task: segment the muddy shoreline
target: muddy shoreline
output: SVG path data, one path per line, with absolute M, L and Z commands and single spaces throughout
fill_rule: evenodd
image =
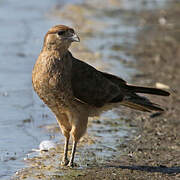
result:
M 141 12 L 140 16 L 144 17 L 142 20 L 146 27 L 149 26 L 150 28 L 145 28 L 139 33 L 138 38 L 139 42 L 133 52 L 137 59 L 137 64 L 133 65 L 141 72 L 133 77 L 132 82 L 137 84 L 151 86 L 155 86 L 157 82 L 167 85 L 169 87 L 168 91 L 171 92 L 171 97 L 166 98 L 151 96 L 151 99 L 164 107 L 166 111 L 161 114 L 138 114 L 128 110 L 124 110 L 127 115 L 132 118 L 133 123 L 139 128 L 138 132 L 135 138 L 122 144 L 121 150 L 125 152 L 125 154 L 115 159 L 119 160 L 112 161 L 98 169 L 89 170 L 85 175 L 74 179 L 152 179 L 180 179 L 180 145 L 179 141 L 180 137 L 180 108 L 180 98 L 179 100 L 180 90 L 180 38 L 179 34 L 180 24 L 177 23 L 180 15 L 180 3 L 173 3 L 167 10 L 160 12 Z M 168 17 L 165 24 L 160 24 L 160 18 L 165 18 Z
M 132 118 L 132 122 L 139 129 L 135 138 L 122 144 L 120 151 L 124 151 L 124 155 L 118 157 L 110 162 L 99 168 L 95 168 L 85 171 L 85 174 L 73 179 L 152 179 L 180 179 L 180 145 L 179 141 L 180 137 L 180 119 L 179 121 L 180 113 L 180 101 L 179 97 L 180 81 L 180 38 L 178 29 L 180 29 L 180 24 L 177 23 L 180 15 L 180 3 L 174 3 L 166 11 L 160 12 L 149 12 L 138 14 L 144 17 L 142 20 L 146 25 L 152 27 L 144 29 L 139 33 L 138 38 L 139 42 L 133 52 L 137 59 L 137 64 L 132 64 L 138 69 L 140 73 L 135 75 L 132 80 L 133 83 L 150 86 L 155 86 L 157 82 L 167 85 L 169 87 L 168 91 L 171 92 L 171 96 L 167 98 L 151 96 L 151 99 L 164 107 L 166 111 L 162 114 L 148 114 L 138 113 L 125 109 L 124 112 L 127 116 Z M 160 18 L 162 18 L 167 16 L 167 22 L 163 25 L 159 23 Z
M 179 108 L 180 104 L 180 69 L 180 38 L 178 29 L 180 29 L 180 24 L 177 23 L 180 15 L 180 3 L 173 3 L 165 11 L 148 11 L 136 13 L 134 14 L 140 18 L 139 22 L 142 27 L 138 35 L 138 43 L 129 53 L 136 57 L 137 61 L 138 62 L 132 63 L 125 62 L 127 66 L 132 66 L 138 69 L 138 73 L 132 78 L 131 83 L 155 87 L 157 82 L 167 85 L 170 89 L 166 89 L 172 94 L 169 98 L 150 96 L 151 99 L 164 107 L 166 111 L 161 114 L 153 113 L 155 114 L 142 113 L 133 111 L 122 107 L 118 113 L 127 117 L 125 120 L 134 127 L 138 129 L 135 136 L 131 140 L 127 140 L 118 146 L 119 155 L 113 156 L 112 159 L 102 163 L 96 162 L 94 166 L 83 168 L 72 169 L 62 168 L 60 170 L 53 168 L 52 163 L 54 158 L 60 158 L 58 154 L 62 153 L 62 147 L 45 155 L 45 159 L 52 159 L 48 163 L 41 157 L 30 160 L 31 167 L 21 171 L 16 175 L 15 179 L 24 179 L 32 178 L 32 173 L 36 174 L 37 179 L 87 179 L 105 179 L 109 180 L 124 179 L 180 179 L 180 145 L 179 141 L 180 137 L 180 119 L 179 121 L 180 112 Z M 73 47 L 77 54 L 88 57 L 89 61 L 93 64 L 92 59 L 98 59 L 102 56 L 99 54 L 91 55 L 93 54 L 83 47 Z M 85 30 L 84 36 L 88 36 L 90 33 L 89 26 L 82 26 L 88 28 Z M 91 138 L 87 136 L 85 139 L 85 143 Z M 163 17 L 165 19 L 164 23 L 160 23 Z M 82 142 L 80 146 L 84 146 Z

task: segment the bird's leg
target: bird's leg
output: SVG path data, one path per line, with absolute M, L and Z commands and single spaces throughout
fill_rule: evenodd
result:
M 72 120 L 74 120 L 74 124 L 72 125 L 71 134 L 73 142 L 72 150 L 71 153 L 70 160 L 68 164 L 69 167 L 73 167 L 74 165 L 74 158 L 76 150 L 76 147 L 78 142 L 85 132 L 87 127 L 88 117 L 86 113 L 84 114 L 82 113 L 78 114 L 78 113 L 73 117 L 76 117 Z
M 73 141 L 73 144 L 71 153 L 70 160 L 68 165 L 69 167 L 73 167 L 74 165 L 73 160 L 74 162 L 74 156 L 76 151 L 77 141 Z
M 68 155 L 68 147 L 69 141 L 69 137 L 65 137 L 64 151 L 63 158 L 61 164 L 62 165 L 66 166 L 69 162 L 67 155 Z

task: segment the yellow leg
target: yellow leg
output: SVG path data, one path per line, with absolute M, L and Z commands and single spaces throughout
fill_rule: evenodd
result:
M 74 165 L 74 158 L 76 150 L 77 142 L 78 141 L 73 141 L 73 145 L 71 154 L 70 159 L 68 166 L 71 167 L 75 166 Z
M 67 156 L 68 154 L 68 149 L 69 141 L 69 137 L 65 137 L 64 151 L 63 158 L 61 164 L 62 165 L 66 166 L 67 164 L 68 166 L 69 161 Z

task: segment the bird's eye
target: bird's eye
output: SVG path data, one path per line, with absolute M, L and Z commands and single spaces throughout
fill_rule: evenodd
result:
M 61 30 L 63 31 L 59 31 L 58 34 L 59 35 L 64 35 L 65 33 L 65 31 Z
M 71 29 L 68 31 L 73 34 L 75 32 L 73 31 L 75 30 Z

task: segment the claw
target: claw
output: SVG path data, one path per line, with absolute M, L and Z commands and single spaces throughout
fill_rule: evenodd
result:
M 74 163 L 69 162 L 67 166 L 71 168 L 75 167 L 74 166 Z
M 69 160 L 68 159 L 64 159 L 66 160 L 61 161 L 61 165 L 63 166 L 67 166 L 69 164 Z
M 78 167 L 78 164 L 77 163 L 69 162 L 67 166 L 71 168 L 76 167 Z

